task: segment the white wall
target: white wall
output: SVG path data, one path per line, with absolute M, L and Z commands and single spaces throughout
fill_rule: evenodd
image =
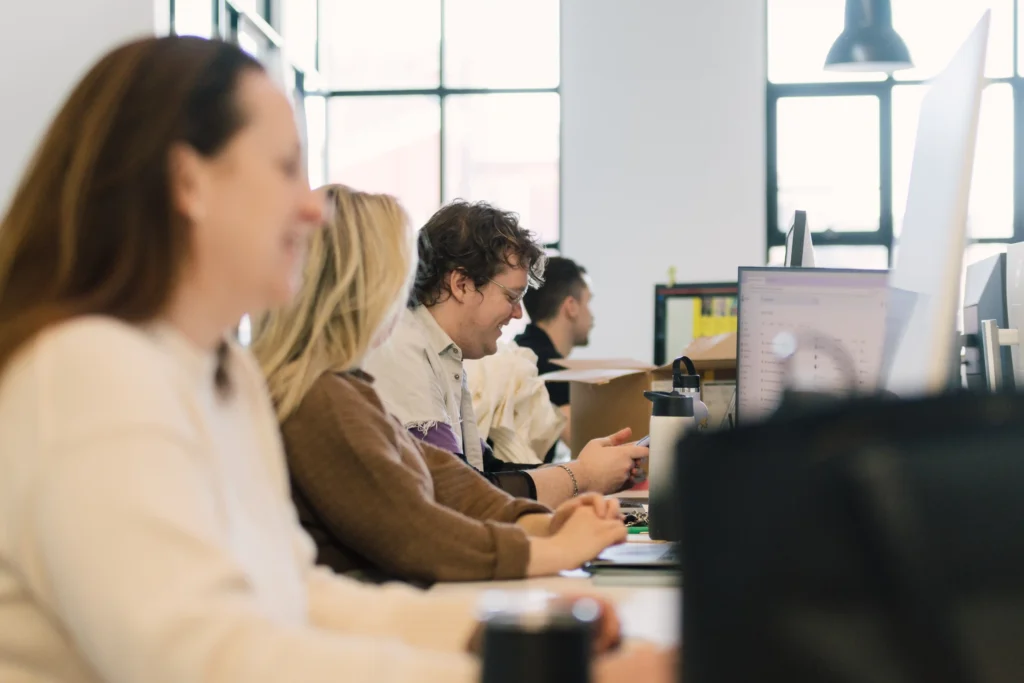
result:
M 0 110 L 0 212 L 5 212 L 9 199 L 44 131 L 74 84 L 103 53 L 124 40 L 152 32 L 166 16 L 166 9 L 156 10 L 154 0 L 4 0 L 2 13 L 5 31 L 0 46 L 0 88 L 3 95 Z
M 666 280 L 669 266 L 676 266 L 678 281 L 735 280 L 738 265 L 763 265 L 765 248 L 765 8 L 759 0 L 562 0 L 562 238 L 564 254 L 581 262 L 594 277 L 596 324 L 589 348 L 576 351 L 579 356 L 653 358 L 653 285 Z

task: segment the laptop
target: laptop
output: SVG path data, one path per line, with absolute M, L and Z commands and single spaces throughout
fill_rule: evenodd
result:
M 676 569 L 680 567 L 677 543 L 628 542 L 607 548 L 595 559 L 585 565 L 585 569 L 591 570 L 614 569 Z

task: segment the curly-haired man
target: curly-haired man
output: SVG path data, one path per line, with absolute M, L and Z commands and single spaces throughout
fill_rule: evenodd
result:
M 367 359 L 363 367 L 378 380 L 376 388 L 388 408 L 414 436 L 462 456 L 495 484 L 516 496 L 534 498 L 552 508 L 582 492 L 610 493 L 622 489 L 637 472 L 635 461 L 647 455 L 647 449 L 627 443 L 628 431 L 592 441 L 572 463 L 534 469 L 508 465 L 495 458 L 479 437 L 462 361 L 494 354 L 504 326 L 522 316 L 522 300 L 528 288 L 542 283 L 545 255 L 530 233 L 519 225 L 517 216 L 482 202 L 455 201 L 439 209 L 421 230 L 418 239 L 419 264 L 410 301 L 390 340 Z

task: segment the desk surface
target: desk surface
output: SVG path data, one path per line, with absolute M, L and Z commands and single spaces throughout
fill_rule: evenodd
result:
M 660 587 L 634 587 L 626 585 L 607 586 L 594 584 L 585 572 L 575 571 L 556 576 L 513 581 L 501 581 L 435 584 L 430 591 L 465 595 L 474 593 L 479 594 L 494 590 L 521 591 L 542 590 L 572 595 L 589 594 L 602 596 L 617 606 L 623 626 L 624 636 L 628 639 L 644 640 L 663 645 L 670 645 L 679 642 L 679 615 L 680 597 L 678 588 Z M 650 542 L 646 534 L 630 535 L 629 542 Z

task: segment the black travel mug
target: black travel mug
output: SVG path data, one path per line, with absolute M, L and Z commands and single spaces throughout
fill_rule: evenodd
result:
M 573 601 L 548 600 L 543 606 L 535 604 L 529 608 L 513 607 L 487 610 L 481 617 L 484 621 L 482 683 L 590 683 L 593 641 L 601 610 L 594 600 L 580 599 Z

